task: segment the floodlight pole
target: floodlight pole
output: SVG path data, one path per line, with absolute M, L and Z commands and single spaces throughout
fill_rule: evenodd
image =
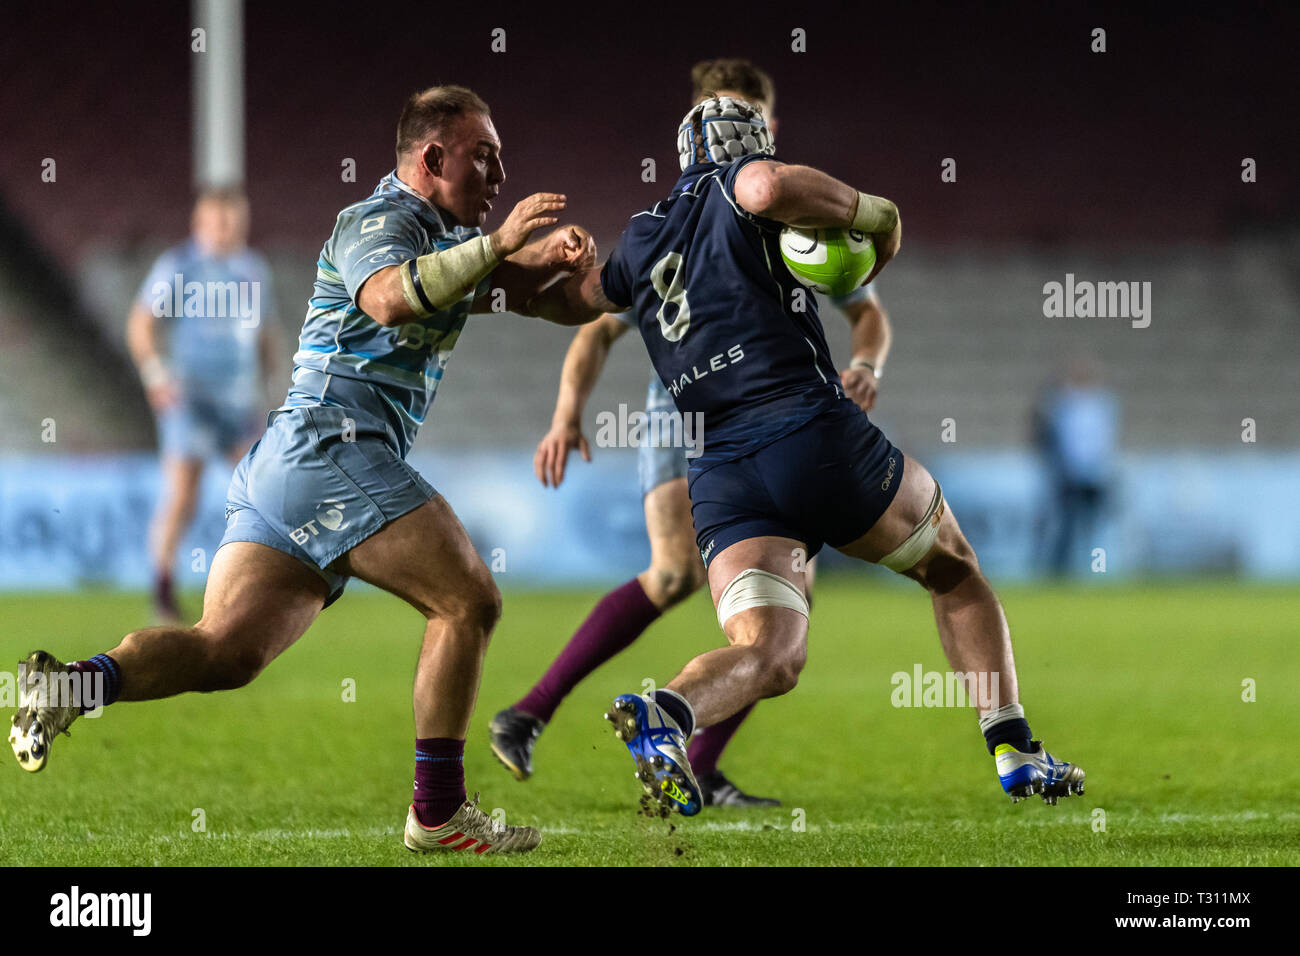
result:
M 190 34 L 192 59 L 194 181 L 197 188 L 209 186 L 243 186 L 245 179 L 245 134 L 243 0 L 192 0 L 193 30 L 202 28 L 204 52 L 195 51 L 196 36 Z

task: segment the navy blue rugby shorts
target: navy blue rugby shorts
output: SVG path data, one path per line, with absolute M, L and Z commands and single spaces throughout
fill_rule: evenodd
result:
M 807 424 L 748 455 L 688 476 L 693 518 L 701 555 L 707 566 L 712 557 L 739 541 L 758 536 L 782 536 L 803 542 L 810 558 L 826 544 L 840 548 L 864 535 L 887 509 L 901 484 L 905 457 L 854 403 L 846 401 L 840 408 L 814 417 Z

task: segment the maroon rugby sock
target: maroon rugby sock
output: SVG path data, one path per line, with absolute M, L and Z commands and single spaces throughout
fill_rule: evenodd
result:
M 715 772 L 722 753 L 743 722 L 749 716 L 755 705 L 751 703 L 723 721 L 700 730 L 693 736 L 688 746 L 688 757 L 691 767 L 697 778 L 708 776 Z
M 634 578 L 609 593 L 598 603 L 542 678 L 514 708 L 548 722 L 561 702 L 574 687 L 597 667 L 633 643 L 661 613 L 650 600 L 638 580 Z
M 415 781 L 413 803 L 417 818 L 423 826 L 434 827 L 446 823 L 466 800 L 463 766 L 464 741 L 448 738 L 416 738 Z

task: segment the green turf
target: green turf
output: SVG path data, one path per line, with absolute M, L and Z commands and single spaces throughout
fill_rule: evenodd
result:
M 757 812 L 712 811 L 670 824 L 639 817 L 631 762 L 600 716 L 613 694 L 641 690 L 645 677 L 665 683 L 692 654 L 715 644 L 719 636 L 707 599 L 699 595 L 653 627 L 642 641 L 577 688 L 538 742 L 535 778 L 518 784 L 490 757 L 486 722 L 532 683 L 598 595 L 594 592 L 506 593 L 505 615 L 490 652 L 466 761 L 467 779 L 487 809 L 505 807 L 508 821 L 539 824 L 546 834 L 540 850 L 523 858 L 420 857 L 401 847 L 400 831 L 410 794 L 412 738 L 409 691 L 421 620 L 397 600 L 372 592 L 351 593 L 250 687 L 233 692 L 111 707 L 99 721 L 81 720 L 54 748 L 51 765 L 39 775 L 26 775 L 6 756 L 0 774 L 0 864 L 343 865 L 914 864 L 1275 865 L 1300 863 L 1299 656 L 1300 590 L 1215 584 L 1005 591 L 1028 715 L 1051 749 L 1088 770 L 1087 795 L 1050 808 L 1037 800 L 1013 805 L 1002 795 L 971 711 L 892 707 L 890 677 L 896 671 L 945 669 L 926 599 L 919 590 L 841 578 L 818 585 L 808 667 L 795 693 L 758 706 L 722 763 L 744 788 L 784 799 L 783 809 Z M 70 659 L 103 650 L 145 616 L 139 596 L 85 594 L 0 597 L 0 663 L 6 669 L 36 646 Z M 1242 679 L 1255 679 L 1257 702 L 1242 702 Z M 356 702 L 341 699 L 346 678 L 356 681 Z M 1096 808 L 1105 812 L 1105 832 L 1093 829 Z M 193 830 L 201 807 L 207 832 Z

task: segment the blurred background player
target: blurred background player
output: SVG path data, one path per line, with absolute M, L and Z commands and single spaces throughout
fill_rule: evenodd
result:
M 1096 361 L 1082 354 L 1070 362 L 1060 381 L 1044 392 L 1035 410 L 1035 440 L 1049 477 L 1055 519 L 1044 522 L 1044 542 L 1048 569 L 1059 578 L 1084 565 L 1083 556 L 1091 552 L 1090 542 L 1109 499 L 1108 489 L 1116 470 L 1120 413 L 1117 395 L 1102 383 Z
M 162 466 L 161 491 L 150 533 L 154 612 L 160 622 L 175 623 L 181 619 L 172 573 L 178 547 L 194 518 L 204 466 L 213 456 L 221 455 L 233 468 L 259 433 L 268 403 L 266 385 L 277 372 L 271 273 L 263 257 L 248 247 L 249 207 L 245 195 L 235 188 L 212 188 L 202 191 L 193 210 L 189 240 L 162 253 L 141 285 L 127 322 L 127 342 L 156 418 Z
M 649 436 L 639 449 L 638 468 L 651 561 L 648 568 L 601 599 L 539 681 L 518 702 L 496 714 L 490 725 L 493 753 L 520 781 L 532 774 L 532 752 L 538 736 L 566 696 L 592 671 L 632 644 L 658 617 L 696 592 L 707 580 L 696 542 L 686 478 L 688 462 L 683 448 L 675 445 L 652 446 Z M 590 449 L 581 427 L 584 408 L 604 365 L 611 344 L 636 323 L 633 312 L 605 315 L 578 330 L 566 356 L 552 426 L 538 447 L 533 464 L 542 484 L 557 487 L 562 482 L 569 452 L 577 450 L 590 462 Z M 873 407 L 892 335 L 889 322 L 872 287 L 865 286 L 833 301 L 851 325 L 852 360 L 840 376 L 847 396 L 868 412 Z M 689 754 L 707 805 L 733 807 L 776 806 L 779 800 L 752 796 L 737 788 L 717 766 L 722 752 L 754 707 L 750 704 L 721 722 L 700 730 L 690 741 Z M 716 93 L 759 105 L 775 137 L 774 85 L 768 74 L 745 59 L 727 58 L 701 61 L 692 68 L 692 104 Z M 680 416 L 666 388 L 652 370 L 646 400 L 646 414 Z M 676 425 L 668 434 L 684 434 Z

